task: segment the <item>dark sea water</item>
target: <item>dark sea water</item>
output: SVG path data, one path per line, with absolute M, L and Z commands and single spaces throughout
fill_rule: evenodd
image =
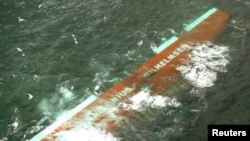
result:
M 229 13 L 231 17 L 221 35 L 216 39 L 215 43 L 229 47 L 231 57 L 227 72 L 219 74 L 214 86 L 202 90 L 195 96 L 186 100 L 185 107 L 181 109 L 182 113 L 176 113 L 169 117 L 163 117 L 164 109 L 151 117 L 155 117 L 152 122 L 141 121 L 142 127 L 137 129 L 145 132 L 136 132 L 116 133 L 125 141 L 133 140 L 186 141 L 207 141 L 207 124 L 250 124 L 250 40 L 250 0 L 129 0 L 38 0 L 34 1 L 28 0 L 0 0 L 0 141 L 18 141 L 30 139 L 37 132 L 31 133 L 38 121 L 44 117 L 50 118 L 43 126 L 49 125 L 58 114 L 67 109 L 71 109 L 86 98 L 86 90 L 93 91 L 96 85 L 101 85 L 101 90 L 105 91 L 130 73 L 155 54 L 149 46 L 153 43 L 159 45 L 161 37 L 172 37 L 174 30 L 178 36 L 183 30 L 183 25 L 190 22 L 208 10 L 214 7 Z M 164 132 L 168 126 L 174 127 L 173 123 L 163 119 L 174 119 L 181 114 L 182 121 L 178 126 L 182 126 L 183 130 L 176 132 L 161 133 L 154 134 L 153 132 L 160 131 Z M 187 112 L 193 108 L 199 109 L 199 113 L 191 114 Z M 74 96 L 69 98 L 63 93 L 70 90 Z M 188 89 L 183 93 L 189 93 Z M 126 131 L 121 128 L 121 132 Z

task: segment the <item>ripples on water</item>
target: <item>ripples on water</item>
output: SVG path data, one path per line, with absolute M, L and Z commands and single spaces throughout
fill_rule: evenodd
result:
M 136 1 L 108 0 L 81 1 L 53 0 L 40 0 L 35 2 L 18 0 L 12 1 L 1 1 L 0 16 L 0 49 L 1 53 L 0 58 L 0 97 L 1 101 L 0 106 L 1 113 L 0 118 L 0 140 L 25 140 L 31 137 L 36 132 L 53 122 L 57 115 L 81 102 L 88 91 L 99 93 L 107 89 L 126 76 L 153 55 L 150 45 L 159 43 L 161 38 L 181 34 L 183 25 L 195 18 L 215 5 L 220 9 L 227 11 L 231 14 L 232 18 L 216 44 L 220 46 L 227 46 L 230 51 L 230 62 L 227 73 L 216 73 L 217 79 L 213 78 L 212 87 L 203 89 L 192 88 L 185 91 L 180 91 L 183 95 L 179 96 L 182 106 L 178 107 L 167 107 L 156 110 L 149 108 L 144 114 L 140 114 L 128 121 L 129 126 L 120 129 L 115 135 L 125 140 L 137 139 L 144 140 L 164 140 L 168 138 L 172 140 L 206 140 L 206 124 L 213 123 L 250 123 L 247 107 L 249 110 L 249 75 L 248 71 L 250 58 L 248 54 L 250 42 L 248 37 L 250 29 L 248 11 L 250 2 L 241 0 L 233 0 L 229 2 L 207 1 L 181 1 L 173 0 L 168 2 L 164 1 Z M 174 86 L 168 93 L 175 93 L 182 84 Z M 42 118 L 46 120 L 41 126 L 36 126 Z

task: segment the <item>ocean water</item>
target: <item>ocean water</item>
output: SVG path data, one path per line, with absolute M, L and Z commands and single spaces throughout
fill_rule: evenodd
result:
M 207 137 L 207 124 L 250 124 L 250 93 L 250 72 L 250 57 L 249 53 L 250 49 L 250 0 L 227 0 L 223 1 L 213 0 L 156 0 L 127 0 L 94 0 L 90 1 L 70 0 L 39 0 L 35 1 L 21 0 L 0 0 L 0 114 L 0 141 L 25 141 L 50 124 L 64 111 L 72 108 L 85 99 L 88 91 L 99 93 L 106 90 L 127 76 L 135 69 L 154 55 L 151 48 L 154 44 L 159 45 L 162 37 L 169 37 L 182 34 L 184 25 L 192 21 L 206 11 L 214 7 L 229 13 L 231 17 L 221 35 L 216 39 L 214 44 L 219 48 L 217 53 L 221 50 L 219 64 L 226 64 L 225 69 L 222 65 L 213 72 L 202 71 L 212 79 L 211 83 L 202 83 L 198 89 L 196 85 L 201 83 L 188 78 L 191 73 L 184 72 L 189 66 L 183 66 L 183 80 L 169 91 L 169 93 L 180 93 L 177 102 L 181 103 L 181 107 L 169 106 L 160 109 L 150 108 L 143 113 L 131 118 L 127 126 L 123 126 L 114 136 L 125 141 L 140 140 L 149 141 L 153 140 L 166 141 L 205 141 Z M 46 119 L 45 123 L 40 121 Z M 228 48 L 223 52 L 224 47 Z M 180 90 L 182 86 L 186 88 Z

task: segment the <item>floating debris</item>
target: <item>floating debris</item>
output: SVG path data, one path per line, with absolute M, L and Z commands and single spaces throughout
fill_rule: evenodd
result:
M 39 7 L 37 8 L 41 8 L 43 5 L 43 4 L 41 4 L 37 6 Z
M 22 22 L 26 21 L 26 20 L 20 17 L 18 17 L 18 22 Z
M 28 93 L 26 93 L 28 96 L 30 101 L 33 97 L 33 95 Z
M 17 48 L 17 51 L 22 52 L 23 50 L 21 48 Z
M 73 34 L 72 33 L 72 37 L 74 40 L 75 44 L 78 44 L 78 42 L 75 35 Z
M 137 42 L 137 46 L 141 46 L 143 44 L 143 40 L 141 40 Z
M 177 35 L 175 34 L 179 34 L 174 30 L 172 29 L 168 29 L 171 33 Z

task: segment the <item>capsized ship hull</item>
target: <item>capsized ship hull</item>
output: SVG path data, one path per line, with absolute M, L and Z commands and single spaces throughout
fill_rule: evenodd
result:
M 52 124 L 31 139 L 31 141 L 48 141 L 56 139 L 56 134 L 62 131 L 69 130 L 73 128 L 87 124 L 99 128 L 108 132 L 115 132 L 119 127 L 124 119 L 129 118 L 130 115 L 134 113 L 134 110 L 129 110 L 122 105 L 129 105 L 129 98 L 130 98 L 139 93 L 146 87 L 150 87 L 150 94 L 155 95 L 159 95 L 168 88 L 180 77 L 180 73 L 176 70 L 176 66 L 182 63 L 182 61 L 186 59 L 191 50 L 190 46 L 193 46 L 197 43 L 212 42 L 221 31 L 229 18 L 229 14 L 214 8 L 204 14 L 185 28 L 186 33 L 180 37 L 174 37 L 170 40 L 164 43 L 156 50 L 157 54 L 142 65 L 129 76 L 122 81 L 118 83 L 99 96 L 92 95 L 86 100 L 70 111 L 60 117 Z

